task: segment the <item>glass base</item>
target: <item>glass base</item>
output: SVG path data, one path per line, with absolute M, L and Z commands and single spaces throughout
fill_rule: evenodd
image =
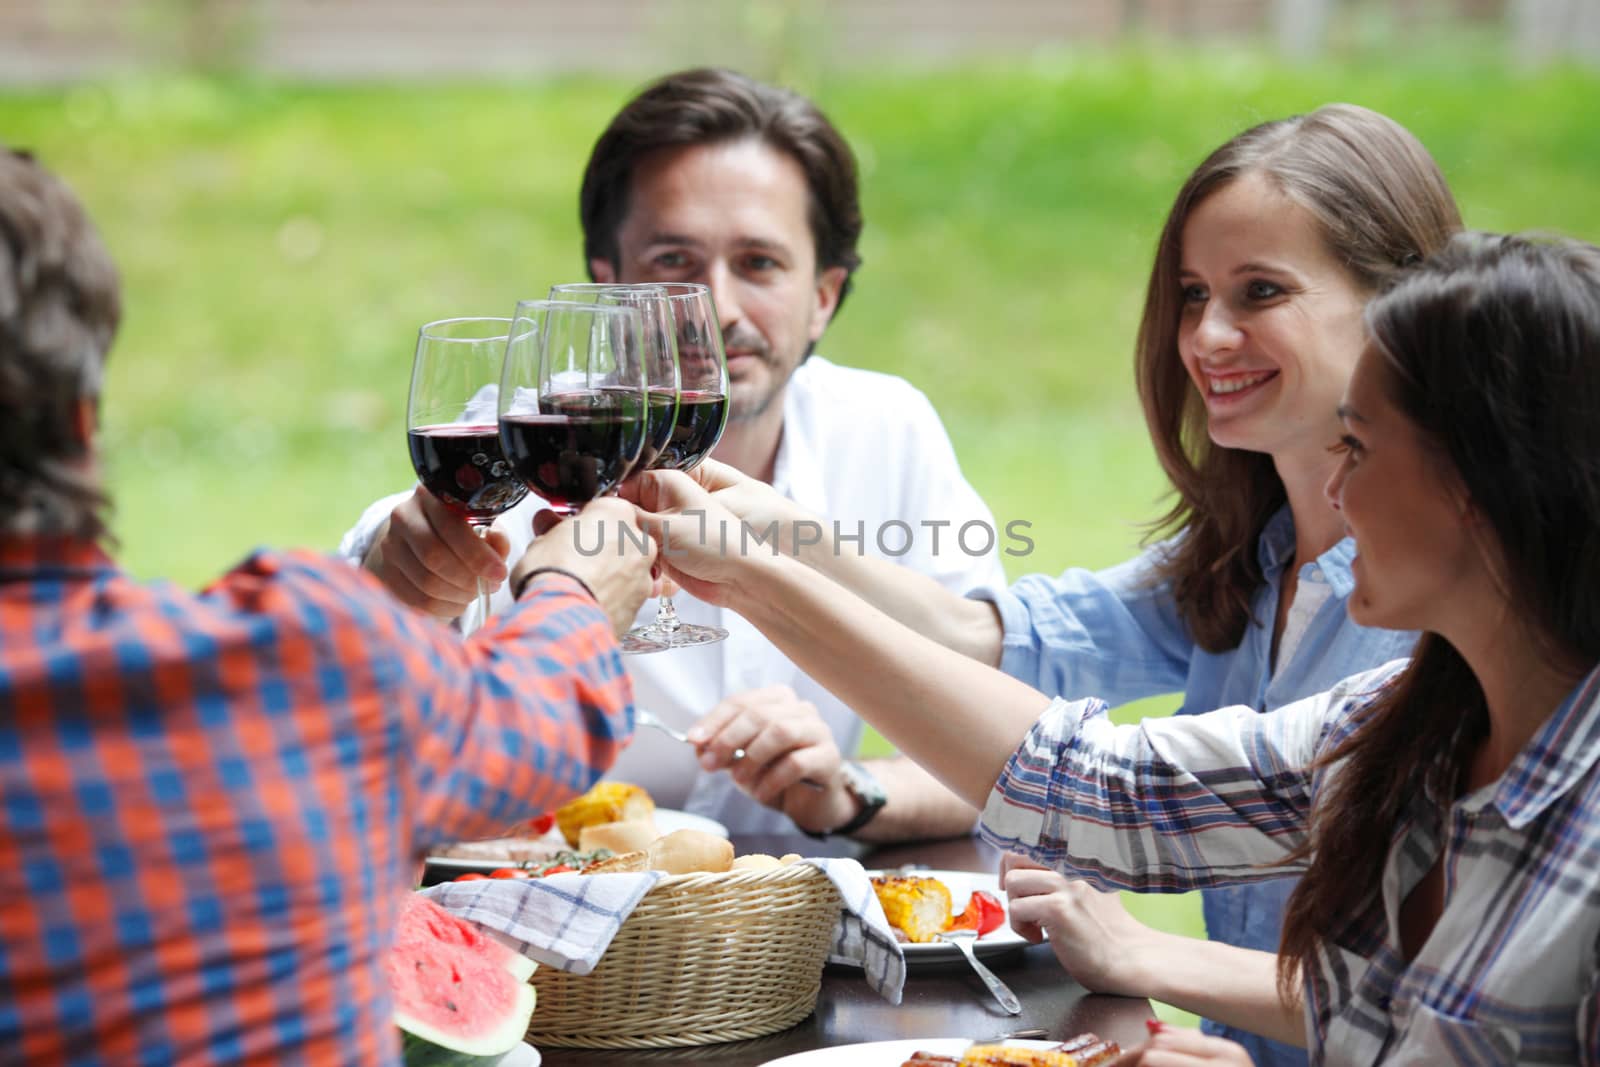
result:
M 654 638 L 652 629 L 648 627 L 636 627 L 623 635 L 620 641 L 620 649 L 623 654 L 635 655 L 666 650 L 669 646 Z
M 728 630 L 718 627 L 684 623 L 670 631 L 651 626 L 637 627 L 625 634 L 621 642 L 621 651 L 625 654 L 643 654 L 662 651 L 673 648 L 691 647 L 719 642 L 729 637 Z

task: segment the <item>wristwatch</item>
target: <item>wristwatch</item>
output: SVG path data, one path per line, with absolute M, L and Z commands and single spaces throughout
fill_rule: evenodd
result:
M 833 836 L 847 836 L 858 831 L 870 822 L 887 803 L 888 797 L 883 787 L 874 776 L 856 761 L 844 761 L 840 767 L 840 775 L 846 790 L 860 807 L 856 815 L 844 824 L 830 831 L 824 832 L 804 831 L 810 836 L 821 839 Z

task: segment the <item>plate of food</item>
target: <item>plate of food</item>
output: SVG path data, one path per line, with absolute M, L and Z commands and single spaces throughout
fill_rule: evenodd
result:
M 966 1062 L 996 1067 L 1032 1067 L 1039 1062 L 1038 1052 L 1060 1052 L 1071 1056 L 1080 1067 L 1104 1067 L 1121 1053 L 1117 1043 L 1103 1040 L 1092 1034 L 1083 1034 L 1066 1042 L 1031 1040 L 1010 1040 L 993 1044 L 977 1043 L 965 1038 L 937 1038 L 881 1041 L 852 1044 L 788 1055 L 765 1062 L 761 1067 L 959 1067 L 965 1055 L 972 1058 Z
M 439 847 L 426 858 L 422 884 L 429 885 L 465 874 L 485 874 L 514 870 L 537 874 L 576 869 L 595 859 L 642 849 L 656 838 L 686 828 L 724 838 L 730 836 L 724 824 L 696 814 L 657 807 L 644 789 L 627 783 L 600 782 L 587 793 L 552 812 L 534 818 L 506 835 L 492 839 L 460 842 Z
M 1010 928 L 1005 896 L 995 873 L 942 870 L 907 871 L 868 871 L 890 925 L 902 940 L 901 947 L 909 965 L 962 960 L 958 946 L 938 939 L 937 934 L 951 929 L 970 928 L 979 932 L 972 945 L 978 956 L 991 956 L 1019 950 L 1029 943 Z

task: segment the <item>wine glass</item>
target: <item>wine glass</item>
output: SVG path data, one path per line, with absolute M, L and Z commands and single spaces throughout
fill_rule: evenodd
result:
M 467 317 L 432 321 L 419 329 L 407 407 L 407 436 L 412 465 L 422 485 L 466 521 L 479 537 L 485 536 L 495 517 L 520 502 L 528 491 L 502 453 L 497 422 L 497 395 L 501 364 L 510 332 L 511 319 Z M 476 616 L 470 628 L 463 619 L 463 630 L 469 633 L 488 618 L 489 591 L 482 579 L 477 582 Z
M 498 400 L 500 441 L 506 457 L 522 482 L 559 514 L 569 515 L 618 484 L 638 459 L 645 438 L 646 400 L 639 311 L 633 307 L 563 301 L 525 301 L 519 304 L 505 344 Z
M 671 438 L 676 420 L 679 384 L 678 362 L 674 322 L 665 287 L 658 284 L 563 283 L 550 286 L 549 299 L 633 307 L 640 312 L 642 324 L 641 342 L 647 393 L 647 419 L 644 444 L 639 457 L 628 473 L 635 474 L 651 468 Z
M 729 415 L 729 380 L 719 318 L 709 287 L 699 283 L 667 282 L 653 283 L 665 291 L 672 316 L 678 356 L 679 387 L 677 413 L 672 434 L 652 464 L 652 469 L 692 470 L 710 453 L 722 436 Z M 712 643 L 726 639 L 728 631 L 720 627 L 686 623 L 679 620 L 670 595 L 660 597 L 657 619 L 647 627 L 636 628 L 624 636 L 623 652 L 653 652 L 665 647 L 685 647 Z

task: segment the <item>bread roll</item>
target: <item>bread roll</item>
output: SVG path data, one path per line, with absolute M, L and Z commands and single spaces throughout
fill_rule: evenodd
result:
M 748 854 L 734 859 L 730 869 L 738 871 L 752 871 L 757 872 L 781 868 L 782 864 L 777 858 L 766 854 Z
M 788 853 L 779 858 L 779 863 L 783 866 L 787 866 L 800 861 L 804 858 L 800 854 L 792 853 Z
M 711 834 L 690 829 L 682 829 L 652 841 L 648 849 L 650 868 L 663 870 L 670 874 L 682 874 L 702 872 L 724 872 L 730 869 L 733 860 L 734 848 L 727 839 Z
M 599 824 L 583 827 L 579 833 L 578 850 L 588 852 L 601 847 L 618 854 L 646 849 L 659 835 L 653 820 L 630 820 Z

